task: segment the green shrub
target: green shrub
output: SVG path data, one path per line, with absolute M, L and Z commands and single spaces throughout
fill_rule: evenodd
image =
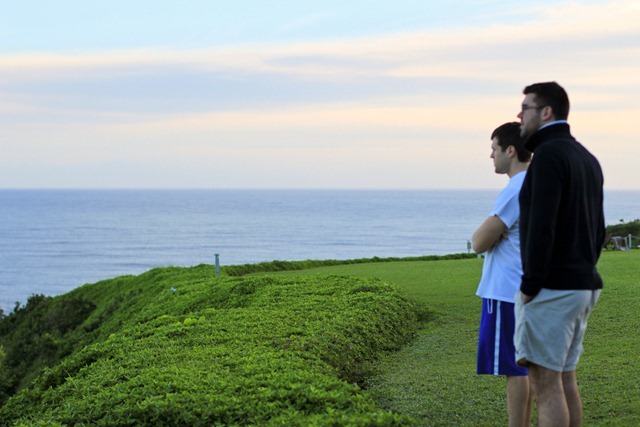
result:
M 640 219 L 637 219 L 626 223 L 622 223 L 613 225 L 607 225 L 606 230 L 607 234 L 615 236 L 621 236 L 625 237 L 630 234 L 636 236 L 640 236 Z
M 210 269 L 200 266 L 189 269 L 160 269 L 123 282 L 130 282 L 119 292 L 135 292 L 135 286 L 154 278 L 154 295 L 144 291 L 126 308 L 113 308 L 111 321 L 85 334 L 101 337 L 102 326 L 113 331 L 107 338 L 85 348 L 45 371 L 32 385 L 13 396 L 0 410 L 2 425 L 49 423 L 65 425 L 155 425 L 179 426 L 218 425 L 406 425 L 412 422 L 407 418 L 378 408 L 374 401 L 364 395 L 358 385 L 368 373 L 371 365 L 382 353 L 396 349 L 413 336 L 417 323 L 415 306 L 392 286 L 379 280 L 338 276 L 288 279 L 264 277 L 214 279 L 209 275 Z M 106 314 L 108 304 L 101 302 L 96 310 Z M 89 286 L 83 291 L 84 296 L 99 291 Z M 130 316 L 129 321 L 122 318 L 123 312 Z M 122 329 L 112 330 L 121 321 Z M 136 306 L 135 315 L 128 310 Z
M 11 375 L 5 364 L 6 358 L 6 353 L 2 345 L 0 345 L 0 402 L 6 401 L 12 388 L 12 384 L 14 381 L 10 375 Z
M 0 343 L 4 348 L 4 359 L 0 366 L 2 370 L 0 381 L 0 404 L 5 401 L 7 396 L 13 393 L 24 384 L 28 382 L 40 372 L 43 367 L 53 365 L 70 353 L 70 349 L 65 345 L 64 337 L 71 331 L 84 322 L 95 307 L 92 303 L 80 298 L 66 296 L 54 299 L 43 295 L 33 295 L 28 300 L 26 305 L 22 307 L 17 305 L 15 311 L 8 315 L 0 318 Z
M 606 226 L 606 233 L 607 237 L 604 244 L 604 248 L 610 250 L 615 248 L 614 243 L 612 239 L 613 236 L 618 236 L 622 237 L 626 239 L 629 235 L 633 236 L 632 239 L 631 248 L 638 247 L 637 242 L 640 238 L 640 218 L 630 222 Z
M 377 257 L 369 258 L 342 260 L 316 260 L 294 261 L 283 261 L 277 260 L 269 262 L 228 266 L 222 267 L 222 272 L 227 275 L 232 276 L 241 276 L 249 274 L 310 269 L 310 268 L 357 264 L 363 264 L 385 262 L 410 261 L 430 261 L 460 259 L 476 258 L 476 254 L 458 253 L 459 254 L 437 255 L 398 258 L 394 257 L 382 258 Z

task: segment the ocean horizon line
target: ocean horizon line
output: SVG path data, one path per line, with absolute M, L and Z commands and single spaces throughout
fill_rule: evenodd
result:
M 494 187 L 388 187 L 282 187 L 0 187 L 0 191 L 493 191 L 500 190 L 505 186 L 498 186 Z M 627 192 L 639 192 L 640 188 L 606 188 L 605 186 L 604 191 Z

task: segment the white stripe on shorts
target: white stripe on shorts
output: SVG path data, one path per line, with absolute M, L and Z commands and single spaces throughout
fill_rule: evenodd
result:
M 494 375 L 499 375 L 500 350 L 500 345 L 501 323 L 501 303 L 497 300 L 495 306 L 497 307 L 496 314 L 495 336 L 494 347 Z

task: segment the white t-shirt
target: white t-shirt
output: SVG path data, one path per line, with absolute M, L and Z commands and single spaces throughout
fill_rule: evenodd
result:
M 480 297 L 514 303 L 514 297 L 520 286 L 522 274 L 522 267 L 520 251 L 519 222 L 520 212 L 518 198 L 526 173 L 523 171 L 513 176 L 497 198 L 490 216 L 498 216 L 508 229 L 507 238 L 502 240 L 494 247 L 486 252 L 483 266 L 482 277 L 476 294 Z

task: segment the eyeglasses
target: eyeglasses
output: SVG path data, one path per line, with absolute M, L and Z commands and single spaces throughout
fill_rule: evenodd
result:
M 537 109 L 535 110 L 541 109 L 546 107 L 546 105 L 538 106 L 531 106 L 524 104 L 521 107 L 521 113 L 523 113 L 527 110 L 532 109 Z

